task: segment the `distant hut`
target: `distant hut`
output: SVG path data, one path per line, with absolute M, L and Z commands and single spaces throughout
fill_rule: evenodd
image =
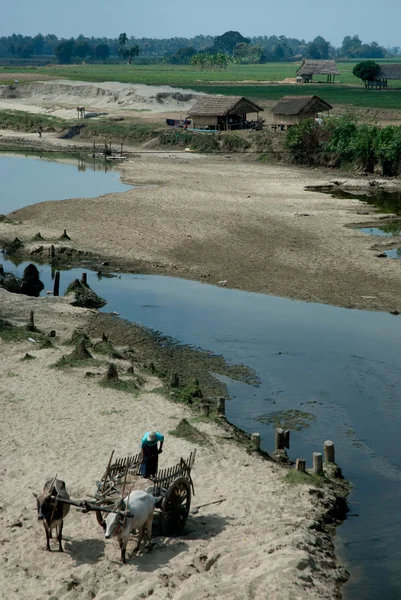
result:
M 365 87 L 369 89 L 388 89 L 388 80 L 401 80 L 401 64 L 381 64 L 378 72 L 374 80 L 365 82 Z
M 258 120 L 259 114 L 263 109 L 252 101 L 242 96 L 202 96 L 195 104 L 189 112 L 189 116 L 192 120 L 194 129 L 206 129 L 222 131 L 227 130 L 245 129 L 249 126 L 248 115 L 253 114 Z
M 282 127 L 292 125 L 309 118 L 316 118 L 319 113 L 326 112 L 328 113 L 332 108 L 332 106 L 317 96 L 313 95 L 314 96 L 285 96 L 275 105 L 272 111 L 274 118 L 274 126 L 278 125 Z
M 335 75 L 339 76 L 340 72 L 334 60 L 315 60 L 303 59 L 302 63 L 296 73 L 297 81 L 308 83 L 313 81 L 313 75 L 327 75 L 327 82 L 335 82 Z

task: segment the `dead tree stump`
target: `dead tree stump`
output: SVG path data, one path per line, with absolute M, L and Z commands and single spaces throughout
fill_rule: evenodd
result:
M 223 397 L 219 397 L 217 400 L 217 411 L 219 415 L 224 416 L 225 416 L 225 398 Z
M 209 417 L 210 413 L 210 405 L 205 403 L 201 404 L 201 412 L 202 416 Z
M 313 470 L 314 474 L 319 475 L 323 475 L 323 460 L 322 453 L 318 452 L 314 452 L 313 455 Z
M 84 360 L 90 358 L 92 358 L 92 356 L 88 350 L 87 351 L 85 340 L 81 339 L 71 354 L 71 358 L 73 358 L 79 360 Z
M 253 450 L 260 450 L 261 440 L 260 434 L 258 433 L 255 433 L 251 434 L 251 445 Z
M 284 430 L 281 428 L 276 428 L 275 441 L 275 450 L 284 450 L 285 446 L 284 435 Z
M 306 471 L 306 460 L 302 458 L 297 458 L 295 468 L 297 471 L 304 472 Z
M 325 462 L 330 462 L 334 463 L 335 461 L 335 449 L 334 444 L 332 441 L 328 440 L 324 442 L 324 454 Z
M 117 381 L 119 380 L 118 373 L 116 366 L 112 363 L 109 363 L 108 368 L 106 375 L 106 380 L 109 381 Z
M 54 279 L 54 284 L 53 295 L 55 296 L 59 296 L 60 278 L 60 271 L 56 271 Z

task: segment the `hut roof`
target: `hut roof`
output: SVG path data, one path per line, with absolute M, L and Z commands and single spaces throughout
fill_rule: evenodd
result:
M 332 106 L 317 96 L 313 95 L 314 96 L 285 96 L 276 104 L 272 110 L 273 114 L 290 115 L 296 115 L 304 113 L 326 111 L 332 109 Z
M 250 100 L 241 96 L 202 96 L 189 111 L 189 116 L 215 116 L 222 117 L 229 114 L 248 113 L 260 112 L 264 109 L 254 103 Z
M 299 76 L 318 74 L 327 75 L 340 75 L 340 72 L 334 60 L 315 60 L 303 59 L 303 61 L 296 73 Z
M 378 73 L 374 79 L 384 79 L 397 80 L 401 79 L 401 64 L 381 64 Z

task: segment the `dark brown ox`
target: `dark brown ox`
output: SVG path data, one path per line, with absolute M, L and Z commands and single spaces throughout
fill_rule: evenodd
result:
M 51 552 L 50 541 L 52 537 L 52 530 L 56 528 L 59 545 L 59 551 L 63 553 L 62 541 L 63 520 L 69 512 L 70 505 L 59 501 L 58 498 L 61 498 L 69 500 L 69 496 L 66 490 L 65 482 L 54 478 L 46 482 L 43 491 L 40 495 L 34 494 L 37 500 L 37 512 L 38 520 L 43 522 L 44 528 L 46 533 L 47 545 L 47 550 Z

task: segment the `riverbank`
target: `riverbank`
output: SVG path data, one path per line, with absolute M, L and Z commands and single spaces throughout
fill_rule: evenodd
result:
M 12 220 L 21 221 L 20 225 L 0 223 L 0 239 L 11 240 L 16 236 L 29 246 L 27 252 L 38 249 L 29 241 L 39 230 L 49 246 L 66 228 L 71 238 L 70 247 L 99 256 L 99 263 L 108 261 L 111 268 L 170 275 L 285 297 L 352 308 L 401 312 L 401 273 L 399 261 L 380 258 L 381 250 L 397 242 L 372 238 L 348 226 L 356 222 L 362 226 L 379 217 L 374 208 L 356 200 L 338 199 L 309 190 L 305 186 L 322 184 L 342 175 L 335 172 L 256 162 L 253 155 L 206 155 L 182 152 L 158 152 L 143 148 L 130 148 L 130 158 L 119 166 L 124 182 L 149 186 L 90 199 L 76 199 L 32 205 L 12 214 Z M 45 140 L 38 140 L 34 134 L 7 134 L 6 141 L 43 148 L 84 149 L 90 146 L 81 142 L 56 139 L 49 134 Z
M 105 600 L 151 597 L 162 599 L 187 597 L 250 598 L 257 596 L 280 599 L 299 598 L 339 598 L 341 585 L 348 575 L 336 560 L 330 534 L 339 512 L 333 488 L 306 484 L 290 485 L 284 481 L 285 468 L 246 449 L 230 429 L 201 419 L 189 408 L 166 399 L 160 392 L 161 383 L 156 377 L 135 367 L 134 371 L 144 379 L 139 393 L 132 394 L 100 386 L 99 381 L 107 369 L 104 355 L 92 354 L 103 362 L 89 366 L 58 369 L 51 366 L 72 348 L 63 344 L 76 329 L 92 331 L 99 313 L 70 306 L 65 298 L 29 298 L 0 290 L 0 317 L 20 326 L 25 324 L 30 311 L 34 310 L 36 327 L 45 335 L 56 328 L 53 346 L 40 349 L 39 344 L 28 341 L 29 333 L 14 341 L 0 340 L 3 359 L 0 386 L 3 431 L 0 442 L 3 468 L 1 475 L 2 494 L 0 526 L 3 543 L 0 552 L 3 567 L 0 583 L 6 597 L 12 600 L 23 597 L 29 600 L 47 595 L 55 600 L 90 598 Z M 222 504 L 202 508 L 188 519 L 185 534 L 179 538 L 155 537 L 153 554 L 130 558 L 128 566 L 121 566 L 118 561 L 119 551 L 116 543 L 107 541 L 92 515 L 82 515 L 71 509 L 64 526 L 65 554 L 46 553 L 44 529 L 37 523 L 31 491 L 38 492 L 45 479 L 55 474 L 64 479 L 73 498 L 83 498 L 93 493 L 96 479 L 103 473 L 112 448 L 119 457 L 135 452 L 142 433 L 149 428 L 161 429 L 167 436 L 160 467 L 169 466 L 197 447 L 194 477 L 196 494 L 192 507 L 222 499 Z M 185 417 L 200 434 L 200 443 L 169 434 Z M 122 374 L 131 363 L 123 359 L 113 359 Z M 132 349 L 140 357 L 140 344 Z M 22 360 L 27 352 L 35 359 Z M 113 329 L 108 332 L 113 343 Z

